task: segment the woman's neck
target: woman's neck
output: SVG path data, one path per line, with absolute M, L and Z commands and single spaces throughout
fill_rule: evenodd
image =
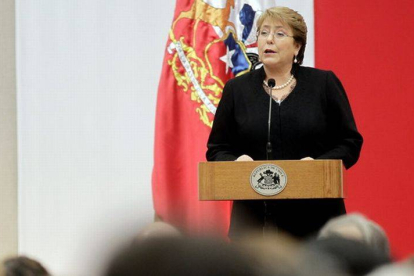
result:
M 269 79 L 273 79 L 276 81 L 276 85 L 280 85 L 288 81 L 291 76 L 291 72 L 292 66 L 287 67 L 283 68 L 277 68 L 271 69 L 265 66 L 264 67 L 265 72 L 266 76 L 265 79 L 266 83 Z

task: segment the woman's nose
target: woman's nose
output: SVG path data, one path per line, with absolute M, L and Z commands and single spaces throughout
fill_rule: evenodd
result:
M 274 33 L 272 32 L 270 32 L 267 37 L 266 40 L 267 43 L 274 43 Z

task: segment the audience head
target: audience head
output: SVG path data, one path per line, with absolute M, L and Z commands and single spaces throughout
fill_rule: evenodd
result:
M 220 241 L 208 239 L 201 239 L 178 237 L 158 237 L 138 240 L 130 247 L 124 249 L 118 253 L 111 263 L 106 273 L 106 276 L 127 276 L 144 275 L 148 276 L 155 275 L 159 276 L 168 275 L 195 275 L 199 276 L 210 275 L 257 275 L 255 271 L 255 264 L 234 246 Z
M 4 270 L 3 274 L 6 276 L 46 276 L 50 275 L 46 269 L 38 262 L 34 260 L 23 256 L 7 259 L 4 263 Z
M 337 236 L 333 236 L 317 240 L 312 241 L 307 244 L 306 248 L 318 255 L 322 253 L 331 256 L 342 270 L 352 275 L 365 275 L 375 269 L 383 265 L 391 263 L 389 256 L 382 251 L 377 250 L 360 241 L 351 239 L 344 238 Z
M 397 263 L 384 266 L 381 267 L 368 274 L 367 276 L 410 276 L 414 275 L 414 266 L 412 263 L 408 262 L 403 262 L 401 263 Z
M 257 264 L 258 268 L 261 268 L 260 275 L 283 276 L 308 276 L 335 275 L 337 276 L 346 275 L 337 265 L 332 257 L 322 252 L 317 255 L 313 252 L 309 250 L 304 250 L 300 242 L 287 234 L 278 232 L 273 234 L 268 233 L 264 236 L 258 233 L 243 241 L 239 241 L 242 250 L 248 255 L 250 259 L 254 259 Z
M 218 275 L 290 276 L 345 275 L 338 270 L 334 263 L 329 261 L 329 256 L 321 258 L 311 254 L 301 254 L 299 243 L 282 235 L 261 237 L 252 235 L 250 239 L 236 243 L 228 243 L 217 239 L 174 237 L 155 237 L 136 240 L 132 246 L 125 248 L 117 254 L 107 269 L 106 276 L 158 275 L 195 275 L 199 276 Z
M 325 238 L 335 236 L 339 236 L 344 238 L 349 239 L 357 240 L 369 246 L 374 249 L 378 250 L 385 253 L 385 254 L 390 255 L 390 251 L 389 242 L 386 234 L 382 227 L 376 223 L 368 219 L 364 216 L 357 213 L 352 213 L 354 214 L 345 215 L 337 217 L 332 219 L 321 229 L 319 233 L 318 238 Z

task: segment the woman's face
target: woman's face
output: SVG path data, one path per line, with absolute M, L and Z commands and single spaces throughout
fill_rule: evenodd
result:
M 293 34 L 290 28 L 285 24 L 283 24 L 279 21 L 268 18 L 264 20 L 264 21 L 259 30 L 258 37 L 258 47 L 259 57 L 265 67 L 270 68 L 282 68 L 287 66 L 291 66 L 294 56 L 298 54 L 300 47 L 295 41 L 292 36 Z

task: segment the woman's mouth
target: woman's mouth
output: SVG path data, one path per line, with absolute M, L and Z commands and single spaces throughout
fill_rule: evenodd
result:
M 265 54 L 270 53 L 275 53 L 277 52 L 270 49 L 266 49 L 264 52 Z

